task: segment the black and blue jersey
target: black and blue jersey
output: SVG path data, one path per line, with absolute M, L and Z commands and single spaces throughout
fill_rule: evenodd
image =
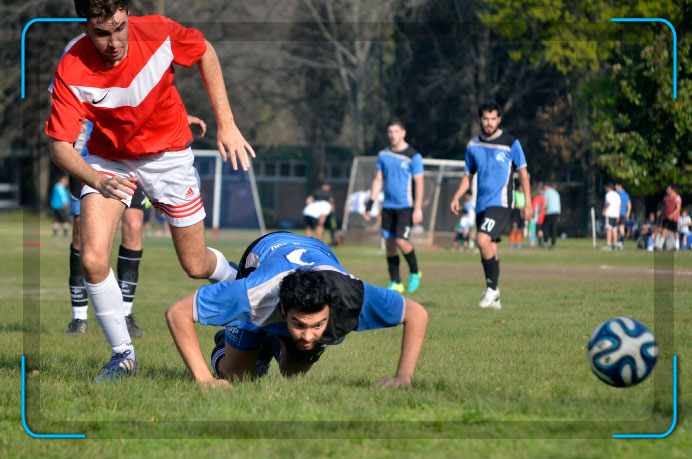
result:
M 283 278 L 297 269 L 316 269 L 324 272 L 339 292 L 339 302 L 331 308 L 326 331 L 319 342 L 325 344 L 332 344 L 352 331 L 361 331 L 396 326 L 403 322 L 405 303 L 403 298 L 399 293 L 362 282 L 345 271 L 330 248 L 319 240 L 289 233 L 272 233 L 258 240 L 244 259 L 243 268 L 254 268 L 247 277 L 231 282 L 223 282 L 202 287 L 195 294 L 193 304 L 193 319 L 204 325 L 233 326 L 243 330 L 268 332 L 289 337 L 285 322 L 279 307 L 279 285 Z
M 414 189 L 413 178 L 424 174 L 422 159 L 422 155 L 410 146 L 400 152 L 392 150 L 389 146 L 378 153 L 378 157 L 376 165 L 377 170 L 381 170 L 383 174 L 384 184 L 384 195 L 383 208 L 400 209 L 413 207 L 414 203 Z
M 512 176 L 514 171 L 527 166 L 524 153 L 518 139 L 506 132 L 502 132 L 497 138 L 489 140 L 479 136 L 470 140 L 467 145 L 465 161 L 465 170 L 468 175 L 478 173 L 478 186 L 476 202 L 476 212 L 481 213 L 489 207 L 500 207 L 511 208 L 513 204 L 513 194 L 514 190 Z

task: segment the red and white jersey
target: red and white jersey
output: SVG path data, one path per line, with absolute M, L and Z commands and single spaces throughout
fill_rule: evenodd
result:
M 90 154 L 114 160 L 156 155 L 166 151 L 183 151 L 192 139 L 184 106 L 173 83 L 175 71 L 172 64 L 178 64 L 187 67 L 198 61 L 207 50 L 202 33 L 196 29 L 186 28 L 163 16 L 128 17 L 128 48 L 126 57 L 115 67 L 106 67 L 89 37 L 82 38 L 64 55 L 55 73 L 52 110 L 45 132 L 53 138 L 71 143 L 75 142 L 85 118 L 94 123 L 93 131 L 87 145 Z

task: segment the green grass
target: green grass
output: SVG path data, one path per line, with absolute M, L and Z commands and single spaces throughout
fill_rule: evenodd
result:
M 384 389 L 373 387 L 379 379 L 394 375 L 399 352 L 401 328 L 350 334 L 343 344 L 330 348 L 306 376 L 290 379 L 280 377 L 274 364 L 267 379 L 235 384 L 232 389 L 203 389 L 192 383 L 168 333 L 163 314 L 169 304 L 204 284 L 187 278 L 178 264 L 170 239 L 146 239 L 134 311 L 146 335 L 135 342 L 141 372 L 136 377 L 98 386 L 90 382 L 107 359 L 110 350 L 90 310 L 88 335 L 74 339 L 63 335 L 70 316 L 68 286 L 68 242 L 50 239 L 50 220 L 0 213 L 0 398 L 0 450 L 21 456 L 72 456 L 80 454 L 106 456 L 318 456 L 439 457 L 462 456 L 495 457 L 593 457 L 605 454 L 640 457 L 684 457 L 692 447 L 692 426 L 688 416 L 692 398 L 684 389 L 692 374 L 684 359 L 692 354 L 692 254 L 651 254 L 629 246 L 622 252 L 593 251 L 589 240 L 558 241 L 558 250 L 511 250 L 500 244 L 502 311 L 482 311 L 475 308 L 484 286 L 478 255 L 443 249 L 417 250 L 423 275 L 422 288 L 411 297 L 428 308 L 430 322 L 421 359 L 411 389 Z M 636 318 L 651 327 L 660 342 L 662 358 L 653 376 L 635 388 L 615 389 L 600 382 L 589 371 L 584 350 L 591 331 L 605 319 L 622 315 Z M 341 262 L 354 275 L 376 285 L 387 285 L 385 257 L 377 247 L 346 245 L 335 250 Z M 40 348 L 40 360 L 29 360 L 27 381 L 29 427 L 40 433 L 87 433 L 87 440 L 34 440 L 22 431 L 20 415 L 20 354 L 34 356 Z M 672 354 L 679 355 L 679 417 L 676 431 L 666 440 L 612 440 L 612 433 L 663 433 L 671 425 Z M 215 246 L 236 261 L 255 234 L 248 232 L 222 232 Z M 212 349 L 213 328 L 197 326 L 204 355 Z M 26 239 L 43 241 L 41 250 L 23 246 Z M 38 303 L 29 294 L 24 305 L 23 287 L 37 293 Z M 665 270 L 676 265 L 674 286 Z M 675 296 L 674 319 L 666 305 Z M 39 324 L 41 334 L 31 333 L 33 323 Z M 653 315 L 656 300 L 661 314 Z

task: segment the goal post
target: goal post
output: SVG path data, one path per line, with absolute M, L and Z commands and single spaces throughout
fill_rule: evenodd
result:
M 211 221 L 205 221 L 205 226 L 211 226 L 216 240 L 219 228 L 256 229 L 260 234 L 265 234 L 266 230 L 253 168 L 251 162 L 247 172 L 240 169 L 234 171 L 230 162 L 223 162 L 217 150 L 193 150 L 195 158 L 194 164 L 199 175 L 201 192 L 207 208 L 211 208 Z
M 412 229 L 410 239 L 415 243 L 422 245 L 435 245 L 436 239 L 452 237 L 459 217 L 452 214 L 448 207 L 464 173 L 464 160 L 423 159 L 424 172 L 423 215 L 423 222 Z M 381 234 L 378 208 L 373 212 L 378 218 L 373 217 L 370 221 L 366 221 L 363 217 L 365 203 L 368 199 L 372 183 L 376 173 L 377 156 L 357 156 L 353 161 L 345 205 L 342 232 L 346 241 L 369 243 L 377 243 L 380 239 Z

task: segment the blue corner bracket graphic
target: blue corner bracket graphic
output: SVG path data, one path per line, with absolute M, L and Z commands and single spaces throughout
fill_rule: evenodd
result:
M 21 38 L 21 99 L 25 99 L 25 36 L 27 31 L 32 24 L 39 22 L 86 22 L 86 18 L 36 18 L 29 21 L 24 27 Z
M 27 425 L 26 421 L 25 404 L 25 357 L 23 354 L 21 357 L 21 415 L 23 427 L 27 434 L 34 438 L 86 438 L 86 434 L 37 434 L 31 431 Z
M 676 31 L 674 27 L 668 20 L 661 18 L 611 18 L 611 22 L 660 22 L 666 24 L 670 29 L 672 33 L 673 39 L 673 98 L 676 99 L 677 97 L 677 36 Z
M 641 439 L 645 438 L 652 439 L 665 438 L 671 434 L 675 428 L 677 423 L 677 356 L 673 356 L 673 419 L 670 428 L 665 432 L 661 434 L 613 434 L 613 438 L 636 438 Z

